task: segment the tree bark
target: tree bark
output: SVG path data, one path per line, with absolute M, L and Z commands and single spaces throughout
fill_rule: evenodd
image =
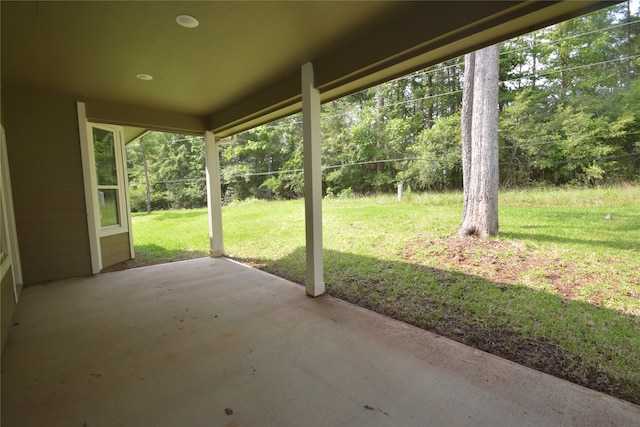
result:
M 467 215 L 469 200 L 469 193 L 471 173 L 471 141 L 473 97 L 474 85 L 475 61 L 475 52 L 465 55 L 465 67 L 463 83 L 463 93 L 461 115 L 461 143 L 464 197 L 463 204 L 463 224 Z
M 379 154 L 382 149 L 382 145 L 381 141 L 383 136 L 382 134 L 384 114 L 384 100 L 382 94 L 381 87 L 379 84 L 376 88 L 376 95 L 378 111 L 377 136 L 376 148 Z M 377 162 L 376 165 L 376 172 L 379 174 L 383 172 L 384 163 Z M 380 159 L 376 157 L 376 161 Z
M 143 164 L 143 169 L 145 178 L 146 198 L 146 207 L 148 216 L 151 212 L 151 196 L 149 176 L 148 171 L 147 160 L 144 143 L 144 137 L 141 137 L 139 141 L 142 156 Z
M 531 75 L 533 76 L 532 78 L 532 82 L 531 86 L 534 90 L 536 87 L 537 65 L 536 43 L 536 37 L 534 33 L 533 37 L 533 41 L 531 46 L 532 62 L 532 70 Z
M 631 4 L 630 0 L 627 0 L 626 5 L 626 12 L 627 32 L 626 37 L 627 35 L 626 41 L 627 47 L 626 74 L 627 80 L 626 84 L 629 85 L 631 80 L 631 64 L 632 66 L 631 59 L 633 50 L 632 46 L 631 33 L 631 21 L 632 17 L 631 10 Z
M 484 239 L 498 234 L 498 120 L 499 44 L 482 49 L 476 52 L 472 74 L 473 78 L 471 109 L 471 124 L 470 161 L 465 170 L 465 162 L 463 166 L 465 204 L 463 214 L 463 219 L 459 232 L 460 236 L 474 235 Z M 468 131 L 469 123 L 461 122 L 463 135 Z M 468 108 L 469 98 L 464 105 Z M 465 79 L 465 88 L 469 87 Z
M 428 101 L 427 108 L 427 115 L 426 128 L 431 129 L 433 125 L 433 120 L 434 116 L 433 111 L 433 102 L 431 97 L 433 96 L 433 79 L 432 72 L 430 72 L 427 77 L 427 98 L 428 96 L 427 103 Z

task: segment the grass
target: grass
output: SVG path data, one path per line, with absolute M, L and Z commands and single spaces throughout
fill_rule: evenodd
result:
M 207 256 L 209 243 L 207 209 L 195 209 L 192 210 L 158 211 L 148 215 L 144 213 L 132 213 L 134 246 L 136 253 L 136 258 L 144 264 L 154 264 Z
M 399 203 L 395 196 L 325 200 L 323 206 L 325 277 L 328 292 L 333 295 L 537 369 L 640 404 L 640 206 L 640 185 L 613 188 L 515 191 L 500 193 L 500 237 L 485 242 L 457 238 L 456 231 L 460 221 L 462 194 L 411 194 Z M 225 248 L 229 256 L 299 283 L 305 282 L 304 209 L 303 201 L 253 202 L 224 207 L 223 214 Z M 134 241 L 137 251 L 157 261 L 206 255 L 208 246 L 206 210 L 134 214 Z

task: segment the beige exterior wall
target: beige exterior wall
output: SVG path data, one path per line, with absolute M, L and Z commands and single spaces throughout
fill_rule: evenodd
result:
M 105 268 L 118 263 L 131 259 L 130 250 L 129 233 L 123 233 L 114 235 L 102 237 L 100 238 L 100 242 L 102 258 L 102 267 Z
M 2 91 L 2 118 L 6 136 L 18 240 L 25 285 L 49 280 L 91 274 L 91 263 L 86 214 L 76 102 L 74 98 L 66 95 L 27 88 L 3 86 Z

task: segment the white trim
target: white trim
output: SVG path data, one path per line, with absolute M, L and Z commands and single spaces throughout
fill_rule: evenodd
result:
M 125 210 L 124 214 L 129 236 L 130 259 L 135 259 L 135 253 L 133 239 L 133 230 L 131 216 L 130 196 L 129 191 L 128 171 L 126 157 L 126 151 L 124 135 L 122 128 L 119 129 L 121 142 L 120 146 L 122 166 L 122 191 L 124 199 L 124 204 L 123 206 Z
M 96 173 L 95 159 L 92 133 L 93 129 L 98 129 L 111 132 L 114 138 L 114 153 L 116 164 L 116 173 L 118 180 L 118 185 L 103 185 L 99 187 L 107 189 L 116 189 L 118 196 L 118 225 L 102 227 L 99 220 L 99 202 L 98 198 L 94 196 L 94 208 L 98 215 L 96 223 L 99 237 L 103 237 L 128 232 L 130 227 L 128 221 L 127 208 L 125 182 L 123 172 L 125 168 L 122 150 L 123 143 L 122 138 L 123 132 L 120 126 L 100 124 L 89 122 L 87 124 L 87 133 L 89 138 L 92 157 L 90 158 L 92 174 L 92 184 L 94 195 L 98 192 L 98 185 L 95 179 Z
M 85 104 L 78 101 L 77 106 L 83 171 L 86 212 L 90 250 L 91 255 L 92 273 L 95 274 L 99 273 L 102 267 L 100 242 L 98 236 L 98 231 L 99 227 L 98 220 L 99 216 L 96 210 L 98 204 L 96 194 L 94 190 L 95 172 L 92 167 L 93 149 L 92 144 L 89 143 L 89 129 L 86 114 Z
M 306 293 L 311 296 L 319 296 L 325 292 L 325 285 L 323 275 L 322 213 L 322 183 L 321 150 L 320 109 L 321 104 L 319 91 L 314 87 L 314 72 L 312 63 L 306 63 L 301 67 L 302 93 L 303 130 L 303 151 L 306 247 Z
M 4 129 L 0 124 L 0 193 L 2 197 L 1 203 L 4 209 L 3 222 L 0 226 L 4 228 L 0 232 L 6 233 L 7 253 L 6 259 L 2 260 L 0 268 L 0 278 L 4 277 L 8 271 L 10 265 L 12 270 L 13 282 L 14 299 L 17 304 L 20 291 L 22 287 L 23 281 L 16 226 L 9 167 L 8 156 Z
M 127 168 L 126 163 L 126 150 L 124 144 L 124 133 L 121 126 L 92 123 L 86 119 L 85 103 L 77 102 L 83 171 L 85 195 L 92 267 L 92 273 L 97 274 L 103 268 L 100 238 L 125 233 L 129 233 L 129 246 L 130 256 L 133 260 L 135 254 L 134 250 L 131 221 Z M 100 221 L 100 209 L 98 197 L 98 185 L 96 181 L 96 170 L 93 137 L 93 128 L 105 130 L 113 133 L 114 141 L 114 152 L 116 163 L 116 172 L 118 179 L 118 184 L 113 186 L 101 186 L 101 188 L 112 188 L 117 190 L 118 198 L 118 225 L 102 227 Z
M 218 145 L 213 132 L 206 131 L 204 136 L 205 146 L 206 175 L 207 195 L 207 201 L 209 222 L 210 256 L 215 257 L 225 256 L 223 237 L 222 212 L 220 166 Z
M 127 209 L 127 194 L 125 172 L 126 167 L 123 157 L 123 147 L 122 138 L 123 132 L 120 126 L 107 125 L 87 122 L 87 132 L 91 157 L 90 162 L 92 177 L 91 183 L 94 196 L 94 209 L 97 214 L 96 221 L 97 233 L 99 237 L 102 237 L 129 232 L 130 226 L 129 215 Z M 116 164 L 116 173 L 118 180 L 118 185 L 98 185 L 95 179 L 96 171 L 94 148 L 92 141 L 92 133 L 93 129 L 98 129 L 111 132 L 114 138 L 114 153 Z M 116 190 L 118 195 L 118 224 L 112 226 L 102 227 L 99 220 L 99 200 L 95 195 L 99 191 L 98 187 Z

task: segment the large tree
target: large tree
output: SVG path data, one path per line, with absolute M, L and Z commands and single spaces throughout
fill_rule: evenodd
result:
M 474 235 L 484 239 L 498 234 L 498 106 L 499 80 L 499 45 L 494 45 L 465 56 L 465 78 L 463 90 L 463 105 L 461 120 L 464 198 L 463 219 L 459 231 L 460 236 Z

